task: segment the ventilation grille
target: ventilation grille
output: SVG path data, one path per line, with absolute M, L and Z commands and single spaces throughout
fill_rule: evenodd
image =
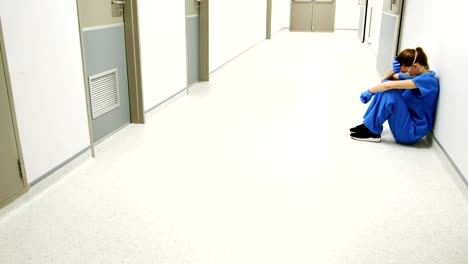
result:
M 90 95 L 91 99 L 92 117 L 94 119 L 120 106 L 120 102 L 118 84 L 118 79 L 117 68 L 109 71 L 97 74 L 89 77 Z

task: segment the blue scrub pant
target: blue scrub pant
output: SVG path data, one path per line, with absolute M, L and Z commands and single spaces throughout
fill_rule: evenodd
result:
M 410 113 L 402 95 L 402 90 L 388 90 L 388 91 L 376 93 L 371 102 L 364 116 L 364 120 L 363 124 L 373 133 L 379 135 L 382 133 L 383 128 L 383 124 L 387 119 L 393 135 L 397 142 L 404 144 L 414 144 L 421 138 L 415 135 L 415 124 L 411 117 Z

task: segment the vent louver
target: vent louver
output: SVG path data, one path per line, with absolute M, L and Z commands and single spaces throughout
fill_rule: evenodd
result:
M 89 82 L 91 102 L 92 114 L 92 118 L 94 119 L 120 106 L 120 102 L 118 84 L 118 79 L 117 68 L 112 70 L 108 71 L 94 75 L 89 77 Z

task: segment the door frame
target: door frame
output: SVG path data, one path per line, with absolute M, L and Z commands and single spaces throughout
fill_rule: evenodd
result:
M 127 71 L 129 92 L 130 110 L 130 122 L 132 123 L 145 124 L 145 115 L 143 101 L 141 69 L 140 44 L 140 40 L 138 18 L 137 0 L 126 0 L 124 8 L 124 27 L 127 64 Z
M 402 34 L 405 17 L 406 1 L 404 0 L 400 0 L 401 2 L 400 9 L 401 7 L 400 14 L 400 19 L 398 36 L 398 40 L 396 46 L 396 52 L 395 56 L 397 56 L 400 51 L 401 45 Z
M 23 184 L 23 189 L 18 193 L 7 200 L 0 203 L 0 209 L 23 194 L 29 190 L 29 188 L 26 171 L 24 165 L 24 160 L 20 140 L 18 127 L 15 109 L 14 102 L 12 94 L 11 81 L 9 74 L 8 64 L 6 54 L 1 17 L 0 18 L 0 49 L 2 61 L 1 59 L 0 61 L 3 65 L 4 73 L 5 77 L 7 94 L 10 106 L 11 116 L 13 124 L 13 128 L 14 132 L 19 161 L 20 161 L 20 170 L 22 174 L 21 176 Z
M 200 38 L 199 52 L 200 58 L 200 81 L 209 81 L 210 77 L 209 62 L 209 0 L 195 0 L 199 2 L 200 10 L 200 20 L 199 24 Z
M 368 20 L 367 22 L 368 4 L 369 0 L 364 0 L 365 2 L 364 6 L 361 1 L 361 0 L 357 3 L 359 3 L 359 6 L 360 10 L 363 6 L 364 10 L 363 19 L 363 23 L 361 23 L 361 16 L 359 20 L 358 31 L 358 36 L 361 43 L 364 43 L 365 41 L 367 27 Z M 360 35 L 360 28 L 362 24 L 362 35 Z M 361 13 L 360 16 L 362 15 Z
M 130 123 L 144 124 L 145 120 L 143 100 L 141 69 L 140 44 L 138 17 L 137 0 L 126 0 L 124 8 L 123 17 L 125 37 L 125 42 L 127 66 L 127 78 L 129 94 L 130 118 Z M 80 1 L 76 0 L 78 24 L 79 30 L 84 82 L 85 86 L 86 101 L 88 118 L 88 123 L 90 138 L 90 144 L 92 157 L 95 157 L 95 146 L 92 123 L 92 111 L 90 101 L 89 85 L 88 81 L 84 43 L 83 32 L 81 28 L 80 13 Z
M 267 0 L 267 8 L 266 25 L 266 38 L 267 40 L 271 39 L 271 33 L 272 15 L 272 0 Z
M 372 34 L 373 27 L 374 25 L 373 24 L 375 20 L 374 16 L 375 10 L 375 1 L 373 0 L 367 0 L 367 4 L 366 21 L 366 26 L 364 32 L 364 42 L 368 44 L 371 44 L 373 40 L 372 39 L 373 35 Z

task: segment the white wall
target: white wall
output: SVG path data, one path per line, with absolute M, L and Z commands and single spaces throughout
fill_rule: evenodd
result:
M 440 92 L 434 134 L 438 140 L 465 177 L 468 177 L 468 141 L 464 140 L 468 132 L 468 124 L 467 120 L 468 112 L 468 96 L 465 77 L 468 71 L 468 65 L 465 61 L 468 57 L 468 42 L 464 36 L 466 31 L 466 25 L 464 21 L 468 5 L 467 1 L 458 1 L 412 0 L 407 2 L 402 34 L 402 48 L 412 48 L 420 45 L 426 51 L 431 68 L 437 72 L 440 80 Z
M 271 30 L 272 34 L 273 34 L 283 28 L 288 28 L 289 26 L 290 12 L 290 0 L 272 0 L 272 23 Z
M 357 30 L 359 21 L 360 11 L 359 6 L 357 0 L 336 0 L 336 10 L 335 25 L 335 29 L 350 29 Z
M 239 0 L 235 1 L 227 0 L 210 1 L 210 26 L 209 31 L 210 39 L 209 43 L 210 47 L 210 72 L 215 70 L 230 60 L 234 58 L 243 52 L 266 38 L 266 24 L 267 0 Z
M 283 17 L 282 24 L 283 22 L 283 27 L 288 28 L 289 28 L 290 24 L 291 6 L 290 0 L 284 0 L 285 3 L 283 3 Z
M 8 60 L 14 100 L 26 171 L 29 182 L 34 181 L 84 149 L 90 145 L 89 137 L 85 95 L 76 4 L 76 0 L 49 0 L 45 1 L 24 0 L 20 1 L 0 1 L 0 14 L 3 24 L 7 58 Z
M 148 110 L 167 99 L 187 86 L 186 49 L 185 16 L 185 1 L 142 0 L 138 2 L 140 37 L 142 80 L 144 103 L 145 110 Z

